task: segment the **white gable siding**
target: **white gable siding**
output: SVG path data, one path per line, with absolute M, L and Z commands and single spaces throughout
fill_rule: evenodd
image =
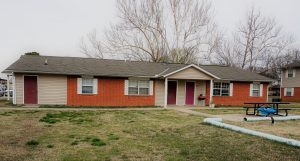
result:
M 175 79 L 197 79 L 208 80 L 212 79 L 212 77 L 202 72 L 197 69 L 193 68 L 195 67 L 192 67 L 185 69 L 179 72 L 169 76 L 168 78 Z

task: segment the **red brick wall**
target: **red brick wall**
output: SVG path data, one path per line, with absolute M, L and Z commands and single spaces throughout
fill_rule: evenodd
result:
M 250 87 L 250 82 L 233 82 L 233 96 L 213 96 L 213 103 L 218 106 L 223 106 L 221 105 L 230 106 L 243 106 L 244 104 L 244 102 L 266 102 L 267 100 L 267 89 L 268 83 L 265 83 L 263 86 L 263 96 L 261 97 L 254 97 L 250 96 L 250 91 L 249 93 Z M 209 105 L 209 99 L 210 87 L 210 83 L 211 82 L 207 81 L 206 86 L 207 99 L 206 100 L 206 105 Z
M 294 90 L 294 96 L 284 96 L 284 88 L 281 88 L 281 97 L 282 101 L 287 102 L 300 102 L 300 87 L 295 87 Z
M 151 96 L 132 96 L 124 95 L 124 78 L 98 78 L 98 94 L 96 95 L 88 94 L 77 94 L 77 77 L 68 77 L 67 86 L 67 105 L 74 106 L 153 106 L 155 103 L 155 94 L 154 87 L 153 88 L 153 95 Z M 153 87 L 156 84 L 154 83 L 153 83 Z

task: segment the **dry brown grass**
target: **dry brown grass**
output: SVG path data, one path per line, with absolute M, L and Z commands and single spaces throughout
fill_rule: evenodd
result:
M 263 160 L 261 161 L 270 160 L 274 161 L 279 160 L 298 160 L 300 157 L 300 149 L 259 138 L 238 133 L 208 125 L 201 123 L 203 118 L 169 110 L 149 111 L 85 111 L 67 112 L 63 113 L 59 111 L 14 111 L 0 110 L 0 160 L 23 160 L 27 161 L 36 160 L 63 160 L 67 161 L 82 160 Z M 56 116 L 60 121 L 53 124 L 38 121 L 47 114 L 58 114 L 49 116 Z M 91 138 L 98 138 L 104 141 L 106 145 L 100 146 L 95 146 L 91 145 Z M 35 147 L 28 147 L 25 142 L 35 139 L 40 143 Z M 73 141 L 78 141 L 78 145 L 72 145 Z M 118 139 L 113 139 L 111 135 L 117 136 Z M 47 145 L 54 145 L 49 149 Z
M 265 121 L 247 122 L 229 122 L 230 124 L 234 124 L 240 126 L 254 130 L 255 130 L 272 134 L 279 136 L 285 137 L 293 139 L 300 140 L 300 120 L 293 120 L 289 121 L 275 121 L 274 125 L 273 123 L 272 125 L 271 121 Z

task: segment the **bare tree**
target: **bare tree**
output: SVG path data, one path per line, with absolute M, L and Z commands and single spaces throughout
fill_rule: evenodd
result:
M 102 41 L 99 41 L 97 37 L 97 33 L 95 29 L 94 30 L 86 35 L 86 37 L 82 37 L 82 38 L 80 42 L 80 49 L 81 53 L 82 53 L 88 56 L 89 57 L 103 58 L 103 48 L 101 42 Z
M 234 65 L 240 67 L 244 69 L 250 69 L 251 71 L 262 70 L 269 70 L 272 65 L 273 61 L 278 57 L 285 54 L 288 45 L 292 42 L 292 38 L 283 34 L 280 27 L 279 27 L 274 19 L 263 16 L 260 11 L 255 9 L 255 7 L 252 7 L 247 14 L 246 21 L 242 22 L 238 27 L 237 31 L 233 31 L 233 39 L 223 40 L 217 51 L 217 54 L 214 59 L 217 63 L 225 64 L 230 65 Z
M 281 29 L 273 18 L 264 17 L 259 10 L 256 10 L 253 6 L 250 11 L 247 13 L 247 17 L 246 21 L 239 26 L 238 31 L 235 35 L 234 40 L 235 45 L 236 43 L 237 50 L 240 60 L 240 67 L 244 69 L 246 68 L 251 69 L 253 72 L 257 66 L 262 67 L 267 66 L 271 62 L 272 58 L 277 56 L 282 53 L 285 48 L 290 42 L 284 35 L 282 35 Z
M 190 0 L 117 0 L 116 2 L 119 13 L 119 21 L 117 24 L 111 25 L 111 28 L 105 32 L 104 40 L 100 41 L 94 38 L 95 32 L 87 36 L 88 41 L 84 41 L 81 45 L 82 52 L 89 56 L 102 58 L 105 54 L 121 54 L 118 56 L 132 59 L 157 62 L 167 61 L 172 62 L 185 63 L 198 62 L 203 56 L 214 52 L 217 47 L 220 35 L 216 30 L 216 26 L 213 21 L 212 8 L 211 3 L 206 1 Z M 85 44 L 88 44 L 97 50 L 92 50 Z

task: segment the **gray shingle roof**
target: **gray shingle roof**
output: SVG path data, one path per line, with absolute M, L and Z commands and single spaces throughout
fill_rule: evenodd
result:
M 48 73 L 55 74 L 78 75 L 85 75 L 102 76 L 125 77 L 133 76 L 148 77 L 152 77 L 165 71 L 167 73 L 177 70 L 187 65 L 182 64 L 176 64 L 156 63 L 136 61 L 113 60 L 105 59 L 86 58 L 72 57 L 65 57 L 43 56 L 35 56 L 23 55 L 17 61 L 7 68 L 4 72 L 35 73 Z M 46 60 L 48 65 L 44 65 Z M 164 70 L 169 69 L 166 71 Z
M 66 57 L 44 56 L 35 56 L 23 55 L 14 63 L 2 72 L 7 73 L 13 72 L 18 73 L 47 73 L 52 74 L 75 75 L 85 75 L 100 76 L 123 77 L 156 77 L 168 74 L 178 70 L 189 65 L 185 64 L 159 63 L 136 61 L 113 60 L 107 59 L 84 58 L 74 57 Z M 250 81 L 273 81 L 268 78 L 249 71 L 242 70 L 237 68 L 221 66 L 203 65 L 199 67 L 223 80 Z M 47 65 L 44 64 L 47 59 Z
M 273 81 L 273 80 L 269 78 L 258 74 L 250 71 L 240 69 L 240 68 L 224 66 L 212 65 L 202 65 L 201 68 L 209 72 L 222 79 L 222 80 L 226 80 L 245 81 L 265 81 L 269 82 Z
M 293 62 L 285 66 L 285 68 L 296 68 L 300 67 L 300 60 L 294 60 Z

